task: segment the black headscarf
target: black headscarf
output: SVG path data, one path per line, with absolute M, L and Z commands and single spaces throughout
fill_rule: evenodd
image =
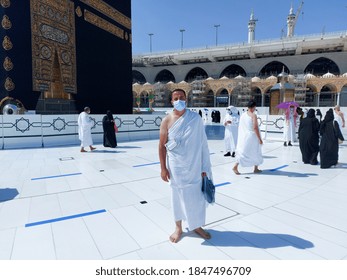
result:
M 111 111 L 109 109 L 106 114 L 108 116 L 109 120 L 113 120 L 114 119 Z
M 311 108 L 312 109 L 308 109 L 310 110 L 307 112 L 307 118 L 315 118 L 315 110 Z
M 334 119 L 334 114 L 332 109 L 330 108 L 326 113 L 325 118 L 324 116 L 324 121 L 326 122 L 333 121 Z

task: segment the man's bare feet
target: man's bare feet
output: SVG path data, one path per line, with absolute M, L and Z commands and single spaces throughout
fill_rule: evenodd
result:
M 240 175 L 240 172 L 239 172 L 237 167 L 235 167 L 232 169 L 233 171 L 236 175 Z
M 194 230 L 194 232 L 200 236 L 205 239 L 210 239 L 211 237 L 210 233 L 209 233 L 200 227 Z
M 79 151 L 82 152 L 88 152 L 83 148 Z
M 257 168 L 255 170 L 254 168 L 254 173 L 261 173 L 263 171 Z
M 95 147 L 90 147 L 91 152 L 92 151 L 96 149 Z
M 169 238 L 171 242 L 176 243 L 180 240 L 182 234 L 182 230 L 176 229 L 175 231 Z

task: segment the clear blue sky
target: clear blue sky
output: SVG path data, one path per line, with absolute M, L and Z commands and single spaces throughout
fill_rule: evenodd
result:
M 218 45 L 242 42 L 248 42 L 248 22 L 252 8 L 256 19 L 255 40 L 280 38 L 282 28 L 287 34 L 286 19 L 292 3 L 295 14 L 300 4 L 301 0 L 132 0 L 132 30 L 133 54 L 150 53 L 150 39 L 148 33 L 153 33 L 152 40 L 152 52 L 158 52 L 172 50 L 179 50 L 181 46 L 181 28 L 186 30 L 183 34 L 183 48 L 197 48 L 216 45 L 216 29 L 214 25 L 221 25 L 218 29 Z M 295 35 L 315 34 L 323 32 L 331 32 L 347 30 L 347 0 L 304 0 L 304 4 L 296 24 Z

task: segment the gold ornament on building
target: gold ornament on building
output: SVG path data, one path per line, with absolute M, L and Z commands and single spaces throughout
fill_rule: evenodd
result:
M 82 11 L 79 5 L 75 10 L 76 13 L 78 17 L 81 17 L 82 15 Z
M 12 80 L 11 78 L 7 77 L 5 81 L 5 82 L 4 86 L 7 91 L 11 91 L 14 90 L 15 86 L 15 85 Z
M 13 68 L 13 64 L 10 58 L 8 57 L 6 57 L 3 63 L 3 66 L 6 71 L 11 71 Z
M 10 4 L 10 0 L 1 0 L 1 2 L 0 2 L 2 7 L 4 8 L 8 8 L 9 7 L 11 3 Z
M 12 24 L 8 16 L 6 15 L 4 15 L 1 23 L 3 28 L 6 29 L 10 29 L 12 26 Z
M 3 40 L 2 45 L 5 50 L 9 50 L 12 49 L 13 45 L 9 37 L 7 36 L 5 36 Z

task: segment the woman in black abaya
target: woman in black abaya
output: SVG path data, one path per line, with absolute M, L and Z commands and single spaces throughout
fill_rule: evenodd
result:
M 313 165 L 317 165 L 318 163 L 317 158 L 319 150 L 319 130 L 320 126 L 319 122 L 315 116 L 315 109 L 310 109 L 307 114 L 306 118 L 301 119 L 298 134 L 299 132 L 299 144 L 302 155 L 302 159 L 305 164 L 309 163 Z
M 338 162 L 338 151 L 339 149 L 338 138 L 341 134 L 338 123 L 334 121 L 334 117 L 333 110 L 329 109 L 326 114 L 324 119 L 321 123 L 320 130 L 321 137 L 320 150 L 320 164 L 321 168 L 330 168 L 331 166 L 335 166 Z
M 104 116 L 102 121 L 103 127 L 104 136 L 103 137 L 103 143 L 104 147 L 109 147 L 113 148 L 117 147 L 117 143 L 115 131 L 115 124 L 113 116 L 111 112 L 112 111 L 107 111 L 107 112 L 106 116 Z

